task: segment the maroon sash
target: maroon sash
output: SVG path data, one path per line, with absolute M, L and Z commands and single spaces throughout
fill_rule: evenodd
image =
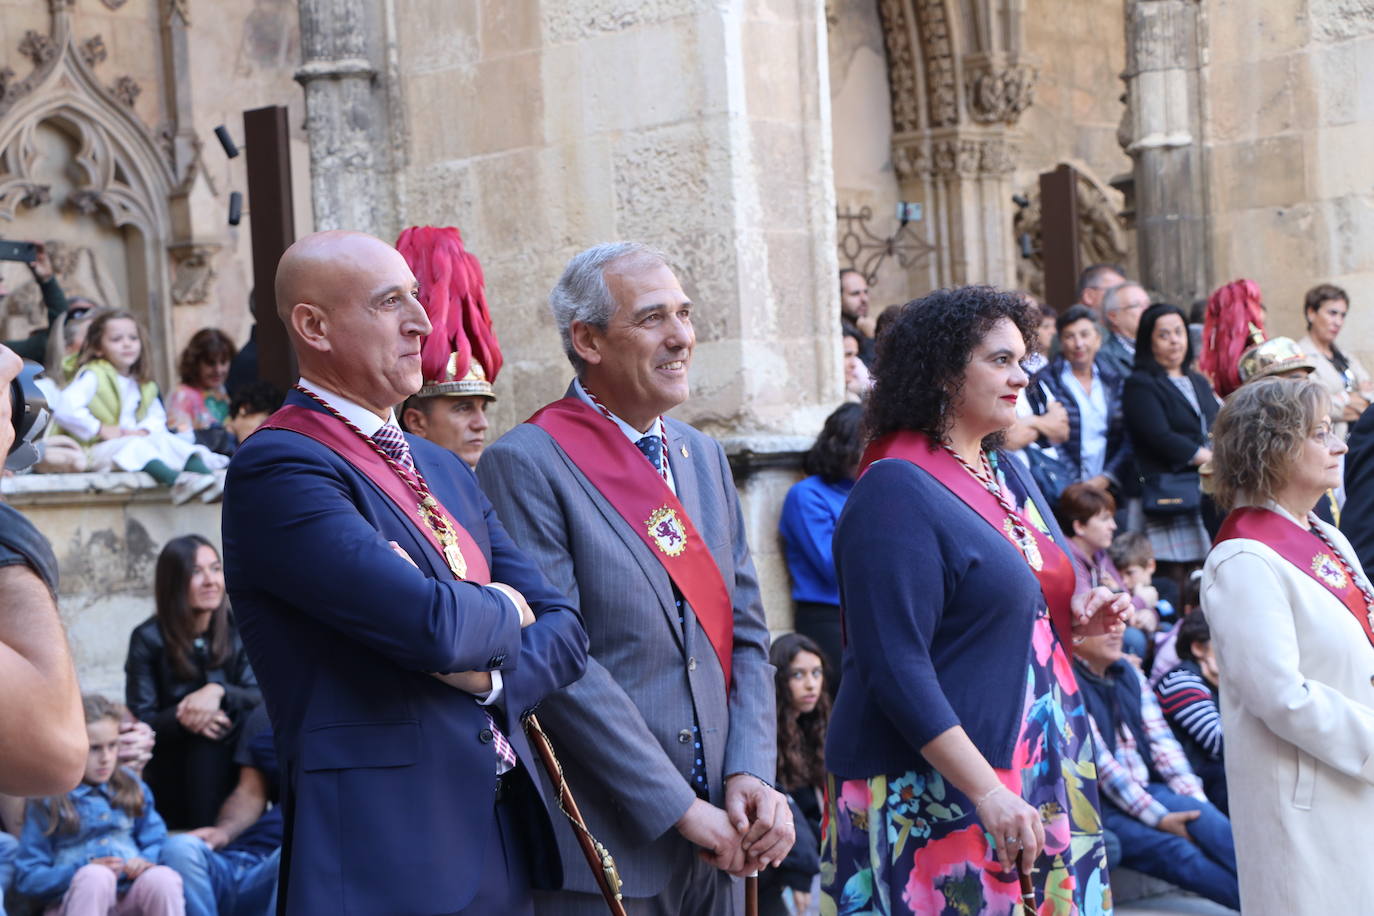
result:
M 1235 509 L 1227 516 L 1214 542 L 1214 547 L 1229 539 L 1241 538 L 1259 541 L 1272 549 L 1284 559 L 1319 583 L 1344 604 L 1357 619 L 1370 642 L 1374 645 L 1374 634 L 1369 617 L 1370 609 L 1359 586 L 1345 571 L 1331 549 L 1316 535 L 1269 509 L 1250 506 Z
M 733 611 L 731 595 L 710 552 L 674 493 L 634 444 L 614 424 L 578 397 L 567 397 L 539 409 L 528 421 L 549 433 L 597 491 L 603 495 L 658 559 L 686 601 L 690 604 L 719 659 L 728 695 L 731 684 L 731 663 L 733 647 Z
M 909 461 L 926 471 L 953 494 L 965 503 L 1012 544 L 1019 556 L 1025 557 L 1005 524 L 1006 512 L 995 496 L 976 480 L 951 456 L 922 433 L 906 430 L 889 434 L 869 445 L 861 461 L 861 474 L 873 463 L 884 458 L 897 458 Z M 1043 562 L 1039 571 L 1026 562 L 1038 581 L 1060 641 L 1066 648 L 1072 645 L 1072 617 L 1071 602 L 1077 584 L 1071 560 L 1053 539 L 1045 535 L 1022 514 L 1021 521 L 1036 542 Z
M 443 556 L 443 547 L 435 533 L 424 520 L 419 511 L 419 499 L 408 485 L 398 477 L 389 464 L 342 422 L 327 414 L 298 405 L 286 405 L 268 418 L 261 428 L 289 430 L 308 437 L 328 447 L 374 483 L 397 507 L 418 531 L 423 534 L 439 558 L 439 567 L 447 569 L 448 565 Z M 459 549 L 467 563 L 467 575 L 465 580 L 484 585 L 491 582 L 490 570 L 484 553 L 468 531 L 455 520 L 440 502 L 438 509 L 448 521 L 457 536 Z

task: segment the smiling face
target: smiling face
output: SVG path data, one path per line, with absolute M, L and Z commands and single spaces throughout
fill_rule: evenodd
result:
M 1309 325 L 1309 333 L 1316 342 L 1329 347 L 1336 339 L 1342 328 L 1348 312 L 1348 303 L 1341 298 L 1323 301 L 1317 309 L 1308 311 L 1306 315 Z
M 973 350 L 963 376 L 963 383 L 952 409 L 954 416 L 951 433 L 958 429 L 957 435 L 981 438 L 1011 425 L 1016 418 L 1016 405 L 1018 393 L 1027 386 L 1028 378 L 1021 366 L 1025 353 L 1025 345 L 1019 330 L 1010 319 L 1002 318 L 997 321 Z
M 226 358 L 214 359 L 201 363 L 199 369 L 199 382 L 201 388 L 208 391 L 223 388 L 227 379 L 230 367 L 230 360 Z
M 1076 371 L 1086 371 L 1090 369 L 1097 354 L 1101 343 L 1096 324 L 1087 318 L 1067 324 L 1059 334 L 1061 350 L 1067 360 Z
M 103 718 L 86 724 L 89 743 L 89 751 L 83 781 L 89 785 L 104 785 L 112 776 L 117 764 L 119 736 L 119 723 L 113 718 Z
M 195 612 L 210 612 L 218 608 L 223 600 L 225 592 L 225 583 L 221 561 L 215 550 L 209 546 L 199 545 L 195 558 L 195 566 L 188 586 L 187 599 L 189 608 Z
M 137 325 L 133 320 L 122 318 L 115 318 L 105 322 L 99 344 L 98 354 L 104 358 L 121 374 L 128 375 L 141 354 L 141 342 Z
M 1170 313 L 1162 316 L 1155 322 L 1151 335 L 1151 346 L 1152 354 L 1157 363 L 1169 373 L 1176 374 L 1180 373 L 1186 356 L 1188 341 L 1186 324 L 1180 315 Z
M 627 265 L 621 269 L 612 263 L 604 275 L 616 305 L 604 331 L 580 322 L 572 322 L 572 343 L 585 364 L 581 379 L 611 412 L 644 433 L 658 416 L 685 401 L 689 394 L 688 372 L 696 337 L 692 324 L 692 305 L 672 271 L 666 265 Z
M 788 680 L 790 701 L 794 711 L 800 714 L 810 713 L 815 709 L 824 686 L 824 671 L 822 659 L 812 652 L 800 650 L 788 665 Z

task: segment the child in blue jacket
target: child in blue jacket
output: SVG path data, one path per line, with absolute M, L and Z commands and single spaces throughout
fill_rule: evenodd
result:
M 184 916 L 182 878 L 170 868 L 155 864 L 168 829 L 154 808 L 150 789 L 129 771 L 117 766 L 120 718 L 119 707 L 102 697 L 87 695 L 83 699 L 90 749 L 82 784 L 65 795 L 29 801 L 16 863 L 16 889 L 53 907 L 47 912 L 68 916 Z

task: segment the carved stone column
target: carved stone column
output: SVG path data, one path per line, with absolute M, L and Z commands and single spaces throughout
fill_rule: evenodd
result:
M 1122 145 L 1134 161 L 1135 209 L 1141 280 L 1166 299 L 1185 308 L 1196 298 L 1208 294 L 1210 258 L 1206 228 L 1206 194 L 1201 129 L 1199 69 L 1199 0 L 1128 0 L 1126 23 L 1127 68 L 1123 76 L 1129 97 L 1121 134 Z
M 295 77 L 304 86 L 310 149 L 312 198 L 315 229 L 358 229 L 389 239 L 396 234 L 395 163 L 391 162 L 391 112 L 381 73 L 384 50 L 379 37 L 386 33 L 386 21 L 380 0 L 299 0 L 300 26 L 303 62 Z
M 925 203 L 927 242 L 937 248 L 931 286 L 983 283 L 1007 287 L 1016 282 L 1011 176 L 1014 167 L 1016 143 L 1015 123 L 1032 101 L 1037 71 L 1021 57 L 1021 4 L 1015 0 L 977 0 L 968 5 L 942 0 L 882 0 L 880 7 L 887 46 L 893 117 L 893 164 L 900 182 L 903 200 Z

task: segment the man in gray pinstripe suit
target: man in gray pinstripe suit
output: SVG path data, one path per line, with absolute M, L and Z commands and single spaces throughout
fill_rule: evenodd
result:
M 495 442 L 479 462 L 478 477 L 509 533 L 552 581 L 579 604 L 591 641 L 586 676 L 545 700 L 540 710 L 589 826 L 617 858 L 629 913 L 717 916 L 741 911 L 740 876 L 782 860 L 795 838 L 786 798 L 767 783 L 775 774 L 775 709 L 767 630 L 740 510 L 724 451 L 713 439 L 662 414 L 686 400 L 693 334 L 690 302 L 661 254 L 632 242 L 596 246 L 572 258 L 549 301 L 577 378 L 565 396 Z M 567 867 L 564 889 L 535 899 L 540 916 L 605 913 L 593 879 L 586 869 Z M 556 832 L 565 863 L 582 860 L 572 831 L 560 821 Z

